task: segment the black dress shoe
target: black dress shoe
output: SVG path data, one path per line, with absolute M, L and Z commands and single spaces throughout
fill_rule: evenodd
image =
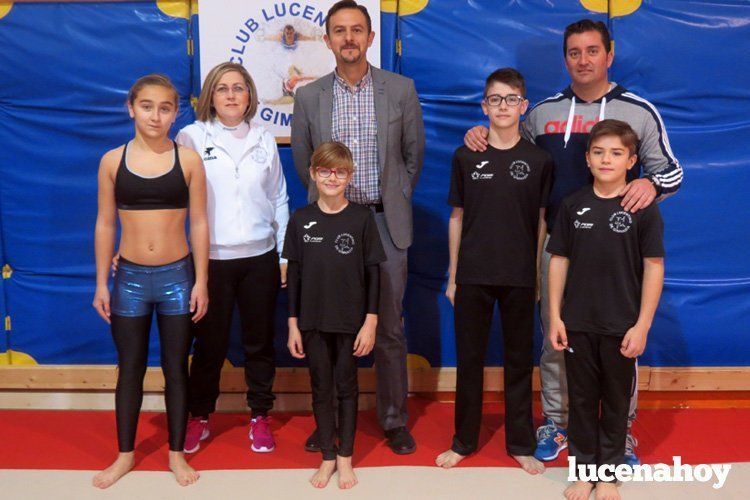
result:
M 304 445 L 305 451 L 312 452 L 321 452 L 320 446 L 317 427 L 307 439 Z
M 405 426 L 387 430 L 385 433 L 388 445 L 395 454 L 404 455 L 414 453 L 416 449 L 416 444 L 414 439 Z

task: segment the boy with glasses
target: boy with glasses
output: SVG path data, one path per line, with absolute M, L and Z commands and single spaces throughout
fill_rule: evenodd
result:
M 482 109 L 490 121 L 489 144 L 485 152 L 474 152 L 463 145 L 454 153 L 449 202 L 454 207 L 449 222 L 449 280 L 446 295 L 455 307 L 457 371 L 455 434 L 451 448 L 437 457 L 436 465 L 451 468 L 477 449 L 481 418 L 484 364 L 490 327 L 495 303 L 499 304 L 503 329 L 506 450 L 527 472 L 534 475 L 544 471 L 544 466 L 533 457 L 536 444 L 532 415 L 533 327 L 539 249 L 539 220 L 543 217 L 552 178 L 553 165 L 550 155 L 520 136 L 518 121 L 527 108 L 524 79 L 516 69 L 504 68 L 492 73 L 486 80 Z
M 289 331 L 288 347 L 293 357 L 300 359 L 309 356 L 313 408 L 323 460 L 318 471 L 309 481 L 317 488 L 325 487 L 336 470 L 339 474 L 339 488 L 348 489 L 356 485 L 357 479 L 352 468 L 352 457 L 358 406 L 358 390 L 356 357 L 366 356 L 374 348 L 378 315 L 379 289 L 379 264 L 386 260 L 373 212 L 368 208 L 348 201 L 343 194 L 355 171 L 351 151 L 342 143 L 330 141 L 320 144 L 311 156 L 310 178 L 319 193 L 319 199 L 294 213 L 289 222 L 282 256 L 288 259 Z M 336 439 L 336 422 L 334 393 L 338 400 L 338 439 Z
M 336 61 L 336 70 L 296 90 L 291 128 L 291 143 L 296 171 L 308 192 L 309 200 L 315 199 L 315 183 L 311 182 L 308 174 L 311 154 L 320 143 L 332 140 L 341 142 L 351 149 L 357 168 L 345 194 L 349 200 L 366 206 L 373 211 L 387 259 L 380 267 L 381 279 L 379 319 L 375 350 L 376 408 L 379 423 L 392 452 L 399 455 L 415 453 L 416 443 L 408 428 L 407 396 L 408 392 L 407 354 L 408 350 L 403 318 L 403 301 L 407 283 L 408 252 L 413 240 L 412 198 L 423 164 L 425 139 L 421 108 L 413 81 L 401 75 L 382 70 L 369 64 L 366 55 L 375 37 L 370 16 L 365 7 L 351 0 L 339 0 L 327 12 L 324 40 Z M 317 430 L 306 440 L 305 450 L 319 451 Z

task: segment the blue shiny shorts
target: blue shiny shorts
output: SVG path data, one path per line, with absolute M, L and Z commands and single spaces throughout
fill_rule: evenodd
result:
M 120 257 L 111 294 L 111 312 L 117 315 L 129 317 L 150 316 L 155 308 L 157 313 L 163 315 L 175 315 L 188 314 L 190 310 L 190 297 L 195 278 L 192 257 L 189 255 L 182 259 L 169 264 L 158 266 L 151 266 L 136 264 Z

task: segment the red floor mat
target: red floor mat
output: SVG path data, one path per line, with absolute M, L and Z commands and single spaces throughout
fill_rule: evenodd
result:
M 100 469 L 108 465 L 117 453 L 114 414 L 108 411 L 46 411 L 0 410 L 0 469 Z M 682 455 L 683 463 L 750 462 L 750 439 L 744 430 L 750 418 L 750 409 L 695 409 L 691 410 L 640 410 L 634 433 L 640 441 L 638 452 L 645 463 L 670 462 L 673 455 Z M 188 459 L 198 469 L 312 468 L 319 464 L 320 455 L 305 452 L 301 446 L 315 424 L 310 414 L 274 414 L 272 425 L 277 443 L 277 451 L 267 454 L 250 453 L 247 436 L 247 415 L 215 414 L 211 420 L 212 435 L 199 452 Z M 453 404 L 410 398 L 412 431 L 418 443 L 418 452 L 407 456 L 395 456 L 385 445 L 373 411 L 360 412 L 354 459 L 356 466 L 432 465 L 436 455 L 449 447 L 452 435 Z M 163 413 L 144 413 L 141 417 L 136 450 L 137 470 L 165 470 L 167 462 L 166 419 Z M 462 463 L 466 466 L 512 466 L 516 463 L 504 453 L 504 434 L 500 404 L 486 404 L 479 452 Z M 550 465 L 567 466 L 565 453 Z

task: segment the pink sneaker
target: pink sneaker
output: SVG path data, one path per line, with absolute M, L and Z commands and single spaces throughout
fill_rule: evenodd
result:
M 190 417 L 188 420 L 184 448 L 184 452 L 189 454 L 194 453 L 200 449 L 200 441 L 207 439 L 210 434 L 208 427 L 208 420 L 197 417 Z
M 275 448 L 275 442 L 270 429 L 270 418 L 266 416 L 258 416 L 258 417 L 251 419 L 250 425 L 249 438 L 251 442 L 251 450 L 260 453 L 265 453 L 272 452 Z

